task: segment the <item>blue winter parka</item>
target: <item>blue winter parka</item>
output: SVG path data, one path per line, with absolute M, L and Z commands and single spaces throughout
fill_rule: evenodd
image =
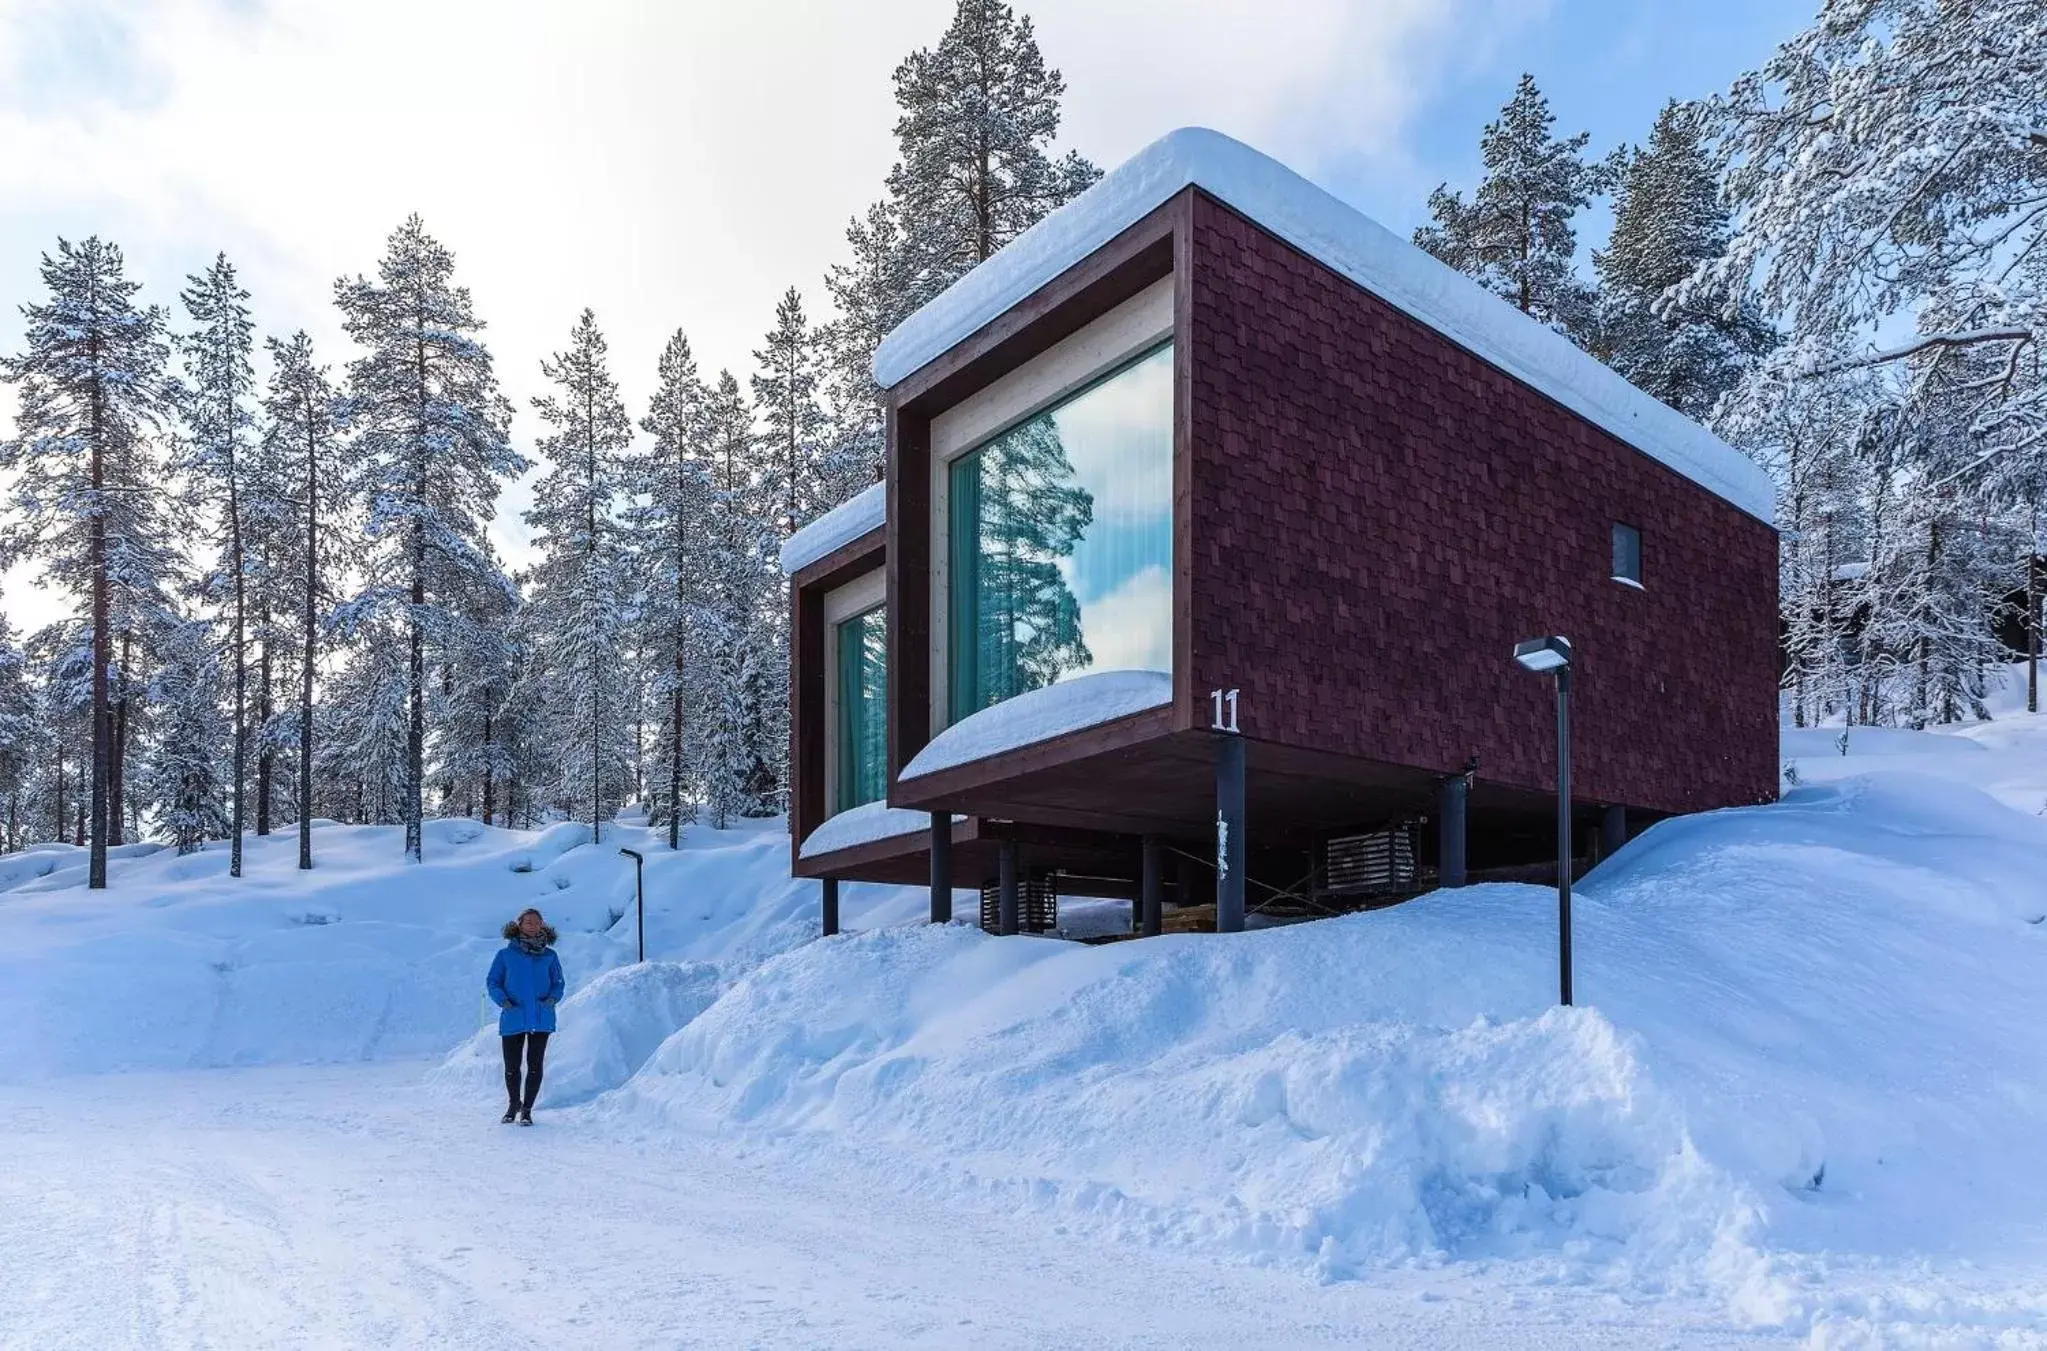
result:
M 566 988 L 560 960 L 551 946 L 536 955 L 526 950 L 515 938 L 495 955 L 486 983 L 488 995 L 500 1009 L 499 1027 L 501 1037 L 536 1032 L 556 1031 L 556 1007 Z

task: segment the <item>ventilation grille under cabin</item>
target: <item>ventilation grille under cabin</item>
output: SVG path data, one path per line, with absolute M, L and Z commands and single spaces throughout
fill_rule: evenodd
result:
M 1417 878 L 1415 831 L 1413 823 L 1402 823 L 1385 830 L 1330 838 L 1324 846 L 1323 889 L 1331 893 L 1358 893 L 1392 891 L 1413 887 Z
M 1058 922 L 1058 899 L 1054 876 L 1048 872 L 1018 878 L 1018 928 L 1021 933 L 1043 933 L 1055 930 Z M 981 926 L 989 933 L 999 933 L 1000 886 L 991 882 L 981 888 Z

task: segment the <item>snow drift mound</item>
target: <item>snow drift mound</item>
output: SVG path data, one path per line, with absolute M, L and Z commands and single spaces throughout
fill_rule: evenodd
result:
M 960 1174 L 928 1181 L 1009 1190 L 1169 1242 L 1216 1242 L 1255 1254 L 1308 1260 L 1330 1276 L 1413 1258 L 1571 1252 L 1574 1261 L 1672 1263 L 1708 1257 L 1716 1239 L 1737 1234 L 1747 1215 L 1741 1196 L 1690 1149 L 1678 1111 L 1650 1082 L 1629 1039 L 1593 1010 L 1550 1010 L 1509 974 L 1504 1002 L 1533 1006 L 1532 1017 L 1431 1019 L 1462 1002 L 1485 962 L 1449 963 L 1403 977 L 1369 916 L 1222 940 L 1191 935 L 1108 949 L 985 936 L 964 927 L 886 931 L 816 944 L 765 964 L 669 1041 L 626 1089 L 600 1105 L 610 1115 L 711 1110 L 771 1133 L 830 1131 L 861 1148 L 889 1144 Z M 1452 986 L 1441 998 L 1411 998 L 1433 980 Z
M 1220 1242 L 1260 1256 L 1307 1258 L 1332 1275 L 1395 1260 L 1534 1255 L 1652 1289 L 1698 1281 L 1762 1322 L 1792 1318 L 1800 1296 L 1770 1272 L 1783 1249 L 1889 1257 L 1938 1249 L 2039 1253 L 2047 1180 L 2036 1143 L 2046 1124 L 2047 824 L 1952 780 L 1882 773 L 1795 792 L 1778 804 L 1669 820 L 1588 877 L 1575 910 L 1577 1010 L 1555 1010 L 1555 893 L 1538 887 L 1472 886 L 1375 913 L 1223 938 L 1189 935 L 1093 948 L 1028 938 L 990 939 L 963 927 L 873 933 L 816 943 L 760 966 L 661 1048 L 637 1076 L 594 1108 L 624 1119 L 710 1113 L 805 1148 L 885 1149 L 926 1186 L 984 1189 L 1055 1205 L 1167 1242 Z
M 649 962 L 608 970 L 565 999 L 558 1012 L 559 1031 L 549 1039 L 544 1091 L 545 1106 L 563 1106 L 585 1101 L 628 1080 L 669 1036 L 698 1015 L 716 999 L 721 984 L 717 967 L 701 962 Z M 485 1004 L 487 1024 L 451 1054 L 432 1076 L 437 1084 L 487 1099 L 503 1085 L 503 1062 L 495 1008 Z

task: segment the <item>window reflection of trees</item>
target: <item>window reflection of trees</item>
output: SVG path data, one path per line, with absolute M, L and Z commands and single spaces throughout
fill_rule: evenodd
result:
M 1071 557 L 1095 518 L 1093 496 L 1079 484 L 1053 414 L 1030 419 L 954 466 L 953 508 L 979 527 L 964 534 L 956 563 L 964 567 L 957 593 L 972 609 L 956 616 L 970 625 L 975 638 L 954 676 L 959 716 L 1048 685 L 1093 663 L 1081 626 L 1079 602 L 1067 583 L 1061 563 Z

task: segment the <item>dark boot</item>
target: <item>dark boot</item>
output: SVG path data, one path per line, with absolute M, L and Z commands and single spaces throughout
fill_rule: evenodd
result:
M 530 1127 L 534 1124 L 530 1106 L 522 1106 L 518 1113 L 517 1120 L 519 1126 Z
M 516 1119 L 519 1109 L 518 1104 L 514 1103 L 508 1106 L 501 1119 L 501 1124 L 512 1124 Z

